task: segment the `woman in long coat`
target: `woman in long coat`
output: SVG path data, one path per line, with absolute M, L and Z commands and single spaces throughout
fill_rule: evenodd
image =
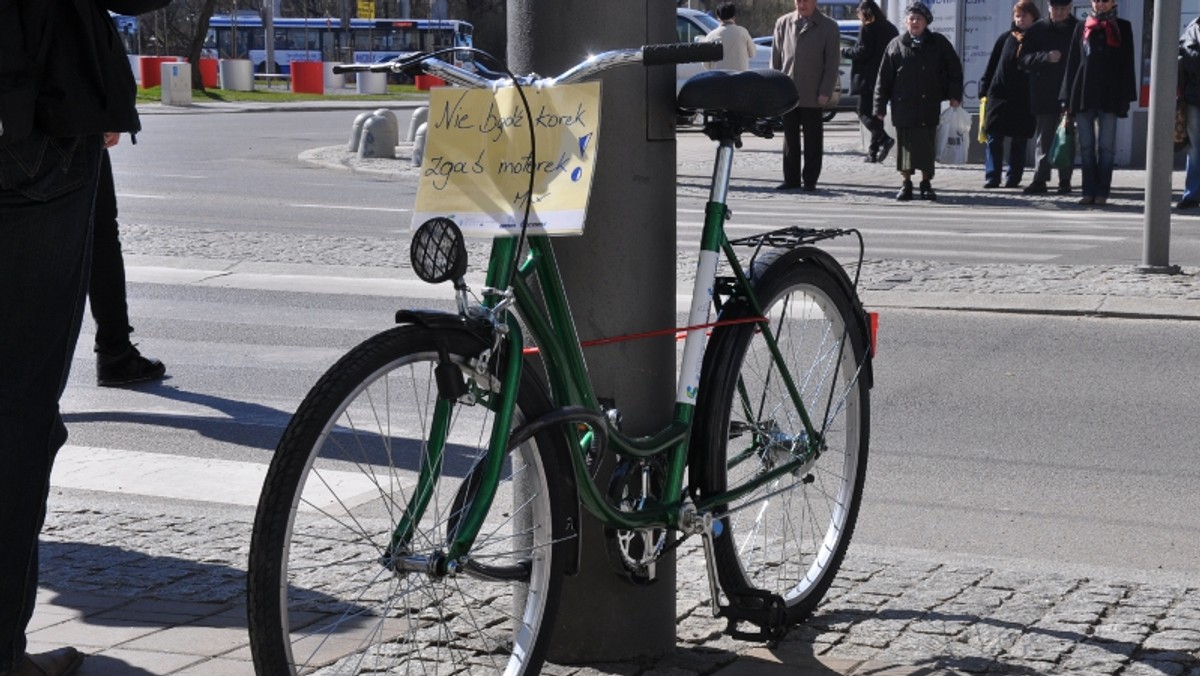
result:
M 853 46 L 842 49 L 842 55 L 851 60 L 851 76 L 850 93 L 858 96 L 856 112 L 862 124 L 871 134 L 866 161 L 872 163 L 883 162 L 896 142 L 886 132 L 884 122 L 875 117 L 873 97 L 880 63 L 887 45 L 898 35 L 898 30 L 886 17 L 875 0 L 861 0 L 856 12 L 862 24 L 857 42 Z
M 985 124 L 987 141 L 985 151 L 985 189 L 998 188 L 1005 157 L 1004 144 L 1006 137 L 1010 140 L 1007 178 L 1004 184 L 1006 188 L 1019 187 L 1023 176 L 1028 142 L 1036 130 L 1036 123 L 1032 110 L 1029 75 L 1019 64 L 1026 30 L 1040 18 L 1040 12 L 1030 0 L 1021 0 L 1012 8 L 1013 24 L 1010 31 L 1000 36 L 995 45 L 980 83 L 980 90 L 987 98 Z
M 941 102 L 948 99 L 950 106 L 956 108 L 960 105 L 963 91 L 963 69 L 958 55 L 947 38 L 927 28 L 934 18 L 925 3 L 917 1 L 910 4 L 906 11 L 905 30 L 889 43 L 881 62 L 874 98 L 875 117 L 883 121 L 890 104 L 893 123 L 897 131 L 897 168 L 903 179 L 901 190 L 896 195 L 897 201 L 913 200 L 912 174 L 921 171 L 920 199 L 937 200 L 931 184 L 934 173 L 937 129 L 941 113 Z
M 1109 196 L 1115 156 L 1116 120 L 1127 116 L 1132 102 L 1137 100 L 1134 39 L 1130 22 L 1118 17 L 1114 0 L 1091 0 L 1092 10 L 1084 21 L 1077 24 L 1066 59 L 1066 71 L 1060 98 L 1065 104 L 1065 110 L 1075 121 L 1079 139 L 1083 197 L 1079 204 L 1105 206 Z

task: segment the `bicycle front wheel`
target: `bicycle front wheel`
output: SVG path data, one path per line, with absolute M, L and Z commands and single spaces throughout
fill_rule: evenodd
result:
M 380 334 L 352 350 L 327 372 L 304 400 L 284 434 L 267 474 L 254 527 L 249 566 L 249 631 L 257 674 L 464 673 L 537 674 L 544 657 L 562 583 L 564 543 L 552 535 L 555 514 L 569 498 L 556 477 L 562 476 L 553 435 L 543 434 L 510 452 L 504 464 L 500 486 L 465 567 L 447 576 L 411 565 L 425 556 L 431 562 L 444 552 L 466 506 L 474 499 L 494 416 L 484 403 L 455 405 L 441 458 L 431 457 L 431 421 L 438 392 L 434 372 L 441 346 L 472 382 L 481 401 L 496 387 L 468 364 L 485 346 L 466 332 L 438 332 L 405 325 Z M 394 529 L 405 516 L 420 473 L 433 465 L 439 478 L 425 508 L 405 549 L 409 563 L 404 571 L 385 564 Z M 543 412 L 546 404 L 535 388 L 522 385 L 514 425 Z
M 850 296 L 829 270 L 813 263 L 780 261 L 773 265 L 765 262 L 755 290 L 787 369 L 813 425 L 823 436 L 827 447 L 795 469 L 777 476 L 714 510 L 723 517 L 724 532 L 713 540 L 722 587 L 764 589 L 783 598 L 791 624 L 806 619 L 830 587 L 849 544 L 860 504 L 867 461 L 869 417 L 868 386 L 860 377 L 866 358 L 867 338 L 854 318 Z M 810 442 L 782 371 L 757 323 L 726 326 L 713 337 L 702 378 L 697 427 L 699 477 L 695 480 L 703 497 L 746 490 L 749 483 L 763 480 L 777 469 L 804 457 Z

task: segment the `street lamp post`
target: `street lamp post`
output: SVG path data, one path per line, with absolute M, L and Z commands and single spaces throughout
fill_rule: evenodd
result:
M 1145 177 L 1144 234 L 1142 264 L 1138 268 L 1141 272 L 1176 274 L 1180 272 L 1180 267 L 1169 263 L 1170 228 L 1171 214 L 1175 98 L 1177 77 L 1177 38 L 1176 31 L 1181 15 L 1181 0 L 1157 0 L 1154 9 L 1154 21 L 1152 36 L 1153 52 L 1151 64 L 1150 107 L 1147 156 Z

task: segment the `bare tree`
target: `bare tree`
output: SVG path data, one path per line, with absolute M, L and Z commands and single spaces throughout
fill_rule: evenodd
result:
M 193 87 L 205 91 L 201 67 L 202 51 L 208 30 L 209 21 L 215 10 L 218 0 L 204 0 L 196 20 L 188 51 L 188 58 L 191 64 L 191 68 Z

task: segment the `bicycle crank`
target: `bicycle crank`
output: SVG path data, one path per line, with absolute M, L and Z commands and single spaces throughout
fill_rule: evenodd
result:
M 615 567 L 635 583 L 649 584 L 656 579 L 656 563 L 667 549 L 668 530 L 660 528 L 625 530 L 607 528 L 605 532 L 609 541 L 609 553 Z M 620 511 L 631 512 L 639 511 L 660 498 L 665 479 L 665 470 L 657 460 L 623 460 L 617 463 L 610 482 L 609 499 Z

